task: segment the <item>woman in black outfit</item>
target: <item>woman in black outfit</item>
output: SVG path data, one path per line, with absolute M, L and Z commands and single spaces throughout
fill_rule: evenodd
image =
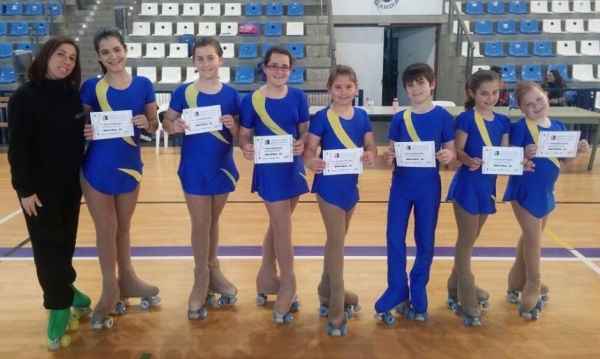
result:
M 73 286 L 76 276 L 72 263 L 77 233 L 81 196 L 79 174 L 84 152 L 84 142 L 83 131 L 85 120 L 78 92 L 81 80 L 81 69 L 78 48 L 73 40 L 67 37 L 57 37 L 48 40 L 41 49 L 27 71 L 29 81 L 18 89 L 9 99 L 8 108 L 10 143 L 8 153 L 8 159 L 11 167 L 12 183 L 21 203 L 32 245 L 38 279 L 43 291 L 44 307 L 49 310 L 49 320 L 47 328 L 47 343 L 50 349 L 68 346 L 70 342 L 69 335 L 62 335 L 68 324 L 73 331 L 79 326 L 76 319 L 71 320 L 71 307 L 79 308 L 74 317 L 89 311 L 90 299 Z
M 558 70 L 553 69 L 548 72 L 547 77 L 543 84 L 542 83 L 542 87 L 547 93 L 550 106 L 565 106 L 565 98 L 566 90 L 552 90 L 555 89 L 566 89 L 567 87 L 566 82 Z

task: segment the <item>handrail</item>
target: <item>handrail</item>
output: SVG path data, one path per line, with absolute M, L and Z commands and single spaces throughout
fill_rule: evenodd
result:
M 329 41 L 331 65 L 332 69 L 335 64 L 336 60 L 336 48 L 335 33 L 333 17 L 333 9 L 332 0 L 327 0 L 327 6 L 329 29 Z
M 471 74 L 473 64 L 475 47 L 474 42 L 467 30 L 467 26 L 460 13 L 456 0 L 449 0 L 448 23 L 448 33 L 452 35 L 454 18 L 455 16 L 456 18 L 458 26 L 456 37 L 456 55 L 457 57 L 461 56 L 462 37 L 465 36 L 467 43 L 467 49 L 465 79 Z

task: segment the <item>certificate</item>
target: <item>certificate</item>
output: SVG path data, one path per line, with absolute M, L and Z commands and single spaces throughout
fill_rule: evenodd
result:
M 184 109 L 181 116 L 188 127 L 185 131 L 186 136 L 187 135 L 223 130 L 223 126 L 220 120 L 221 114 L 221 109 L 220 105 L 216 105 L 212 106 L 208 106 Z
M 482 156 L 483 163 L 482 166 L 482 174 L 505 175 L 523 175 L 523 165 L 524 151 L 522 147 L 499 147 L 488 146 L 483 147 Z
M 93 128 L 93 139 L 98 140 L 127 137 L 130 136 L 134 136 L 134 128 L 132 120 L 132 112 L 130 109 L 125 111 L 92 112 L 90 115 L 91 121 Z
M 323 173 L 326 176 L 331 175 L 354 174 L 361 174 L 363 169 L 361 158 L 363 154 L 363 148 L 354 148 L 352 149 L 326 150 L 323 151 L 323 159 L 325 163 L 325 167 Z
M 536 157 L 542 157 L 546 158 L 551 157 L 563 158 L 576 157 L 578 144 L 580 137 L 580 131 L 541 131 L 539 134 L 538 149 L 537 147 Z
M 436 167 L 435 150 L 435 141 L 425 141 L 423 142 L 394 142 L 395 148 L 397 167 L 416 167 L 425 168 Z
M 293 139 L 292 135 L 282 135 L 278 136 L 254 136 L 254 148 L 255 154 L 254 159 L 256 164 L 281 163 L 288 163 L 293 162 Z

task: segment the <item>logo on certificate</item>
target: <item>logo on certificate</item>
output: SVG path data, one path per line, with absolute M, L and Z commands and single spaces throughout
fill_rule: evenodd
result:
M 397 6 L 399 2 L 399 0 L 374 0 L 374 4 L 377 8 L 380 13 L 383 10 L 390 10 Z

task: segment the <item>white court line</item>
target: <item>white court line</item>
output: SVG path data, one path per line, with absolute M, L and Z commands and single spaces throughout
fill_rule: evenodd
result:
M 592 259 L 588 258 L 583 255 L 578 251 L 574 249 L 570 250 L 570 252 L 581 260 L 585 264 L 598 274 L 600 275 L 600 267 L 593 262 L 591 261 L 595 259 Z
M 23 211 L 20 209 L 17 210 L 1 219 L 0 220 L 0 225 L 1 225 L 17 215 Z
M 193 260 L 193 256 L 151 256 L 137 257 L 133 256 L 132 260 Z M 514 257 L 473 257 L 472 261 L 514 261 Z M 352 260 L 385 260 L 388 258 L 384 256 L 346 256 L 345 259 Z M 541 258 L 542 261 L 549 262 L 578 262 L 582 259 L 570 257 L 564 258 L 561 257 L 557 258 Z M 262 258 L 261 256 L 219 256 L 219 259 L 226 260 L 234 260 L 247 259 L 258 260 Z M 0 257 L 0 261 L 33 261 L 33 258 L 29 257 Z M 324 256 L 298 256 L 294 259 L 299 260 L 318 259 L 322 260 Z M 98 260 L 98 257 L 75 257 L 72 259 L 84 261 Z M 454 257 L 442 256 L 440 257 L 434 257 L 434 260 L 443 261 L 450 261 L 454 260 Z M 585 258 L 589 261 L 594 260 L 600 260 L 600 258 Z M 408 256 L 407 260 L 414 260 L 415 256 Z M 592 262 L 591 264 L 595 266 Z

